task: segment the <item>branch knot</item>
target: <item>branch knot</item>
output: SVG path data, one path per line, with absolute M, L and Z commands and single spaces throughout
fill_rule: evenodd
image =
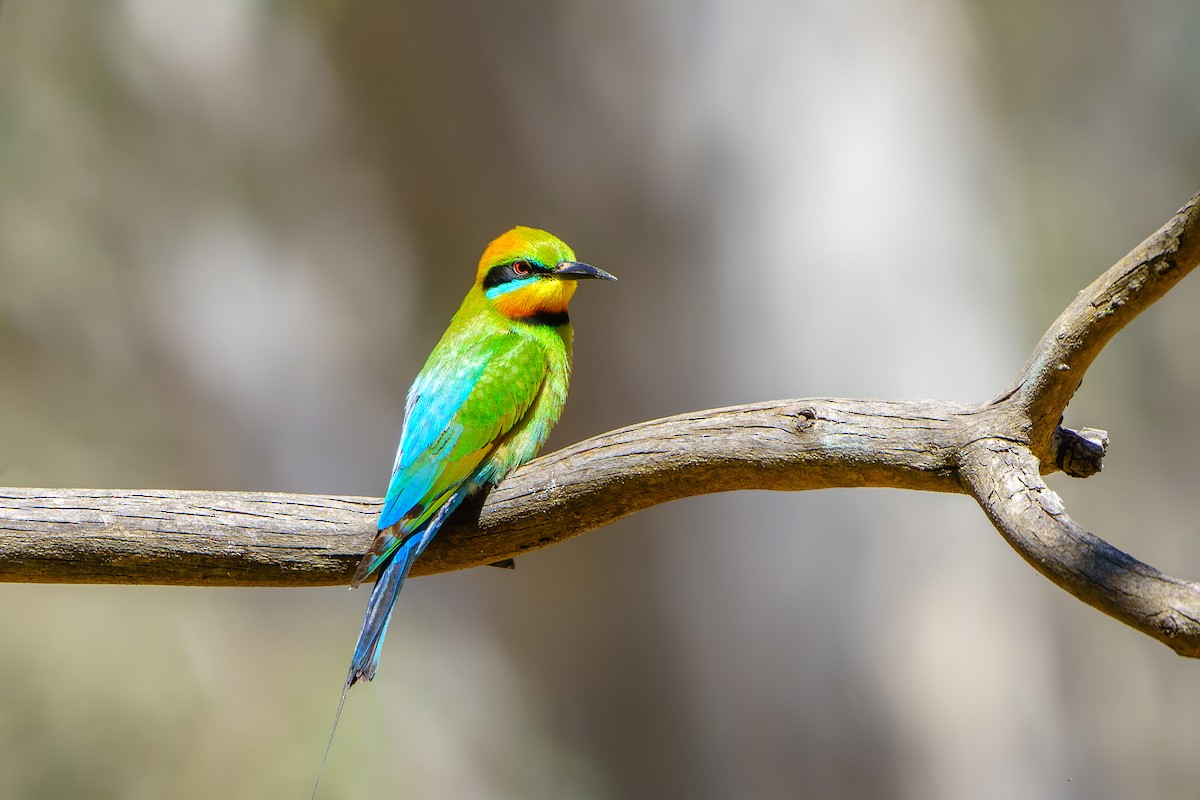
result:
M 1101 471 L 1109 440 L 1107 432 L 1103 430 L 1090 428 L 1082 428 L 1077 431 L 1060 426 L 1056 429 L 1052 442 L 1055 455 L 1055 464 L 1068 476 L 1078 478 L 1087 478 Z

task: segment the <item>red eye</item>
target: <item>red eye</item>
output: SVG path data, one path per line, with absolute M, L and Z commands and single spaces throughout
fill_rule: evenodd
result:
M 511 267 L 514 274 L 521 277 L 528 276 L 531 272 L 531 268 L 528 262 L 523 260 L 519 260 L 512 263 Z

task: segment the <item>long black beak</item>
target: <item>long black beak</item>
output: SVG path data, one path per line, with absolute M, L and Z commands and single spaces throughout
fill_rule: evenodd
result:
M 605 271 L 589 264 L 579 262 L 565 261 L 559 263 L 552 271 L 553 275 L 571 280 L 590 279 L 599 279 L 617 281 L 616 277 Z

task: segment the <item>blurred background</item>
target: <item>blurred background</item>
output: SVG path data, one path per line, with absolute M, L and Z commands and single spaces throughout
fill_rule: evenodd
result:
M 575 302 L 576 379 L 552 448 L 638 420 L 707 407 L 802 395 L 985 400 L 1007 385 L 1042 332 L 1075 293 L 1168 219 L 1200 186 L 1200 6 L 1187 0 L 1018 2 L 975 0 L 484 2 L 125 0 L 109 3 L 9 0 L 0 14 L 0 486 L 261 490 L 379 495 L 386 486 L 407 387 L 465 292 L 484 244 L 514 223 L 549 228 L 622 282 L 583 288 Z M 1023 564 L 967 497 L 861 491 L 711 495 L 659 508 L 521 560 L 515 572 L 482 569 L 412 581 L 398 607 L 378 679 L 350 696 L 322 788 L 322 798 L 1191 798 L 1200 784 L 1200 666 L 1070 598 Z M 0 796 L 15 798 L 302 798 L 309 794 L 367 595 L 342 589 L 255 590 L 0 585 Z M 1113 441 L 1105 473 L 1089 481 L 1051 480 L 1078 521 L 1168 572 L 1200 578 L 1194 451 L 1200 444 L 1200 279 L 1191 278 L 1119 336 L 1088 375 L 1067 422 L 1108 429 Z

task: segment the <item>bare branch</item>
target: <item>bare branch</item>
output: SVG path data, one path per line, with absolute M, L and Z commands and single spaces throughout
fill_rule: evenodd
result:
M 1200 258 L 1200 194 L 1178 211 L 1172 219 L 1081 292 L 1048 329 L 1019 375 L 997 402 L 1015 397 L 1031 422 L 1030 438 L 1034 452 L 1046 462 L 1053 434 L 1067 405 L 1077 390 L 1089 366 L 1114 335 L 1160 298 L 1193 269 Z
M 352 564 L 369 546 L 379 505 L 375 499 L 240 492 L 0 489 L 0 580 L 13 582 L 128 583 L 183 585 L 303 586 L 348 582 Z
M 1026 447 L 1002 440 L 983 440 L 968 448 L 962 464 L 962 478 L 987 515 L 1011 546 L 1029 563 L 1058 586 L 1109 615 L 1168 645 L 1181 655 L 1200 658 L 1200 584 L 1171 577 L 1125 553 L 1083 529 L 1069 517 L 1059 496 L 1045 485 L 1039 473 L 1039 464 Z
M 879 486 L 961 492 L 952 461 L 976 413 L 961 405 L 844 400 L 811 400 L 766 403 L 680 415 L 612 431 L 540 458 L 513 473 L 479 505 L 461 508 L 418 562 L 413 574 L 429 574 L 488 564 L 560 542 L 653 505 L 701 493 L 747 489 L 801 490 L 845 486 Z M 0 581 L 300 586 L 346 583 L 374 535 L 378 499 L 228 492 L 0 489 Z
M 1115 334 L 1170 289 L 1200 261 L 1200 194 L 1162 228 L 1076 297 L 1044 336 L 1011 387 L 991 402 L 980 404 L 819 399 L 777 401 L 680 415 L 614 430 L 535 460 L 514 473 L 481 501 L 459 510 L 414 567 L 418 576 L 504 561 L 589 531 L 650 506 L 697 494 L 746 489 L 796 490 L 870 486 L 971 494 L 1012 547 L 1059 587 L 1188 656 L 1200 657 L 1200 585 L 1163 575 L 1076 525 L 1039 475 L 1059 469 L 1079 478 L 1098 473 L 1107 443 L 1105 431 L 1060 428 L 1062 414 L 1094 358 Z M 379 500 L 370 498 L 215 492 L 0 489 L 0 581 L 289 586 L 346 583 L 374 534 Z

